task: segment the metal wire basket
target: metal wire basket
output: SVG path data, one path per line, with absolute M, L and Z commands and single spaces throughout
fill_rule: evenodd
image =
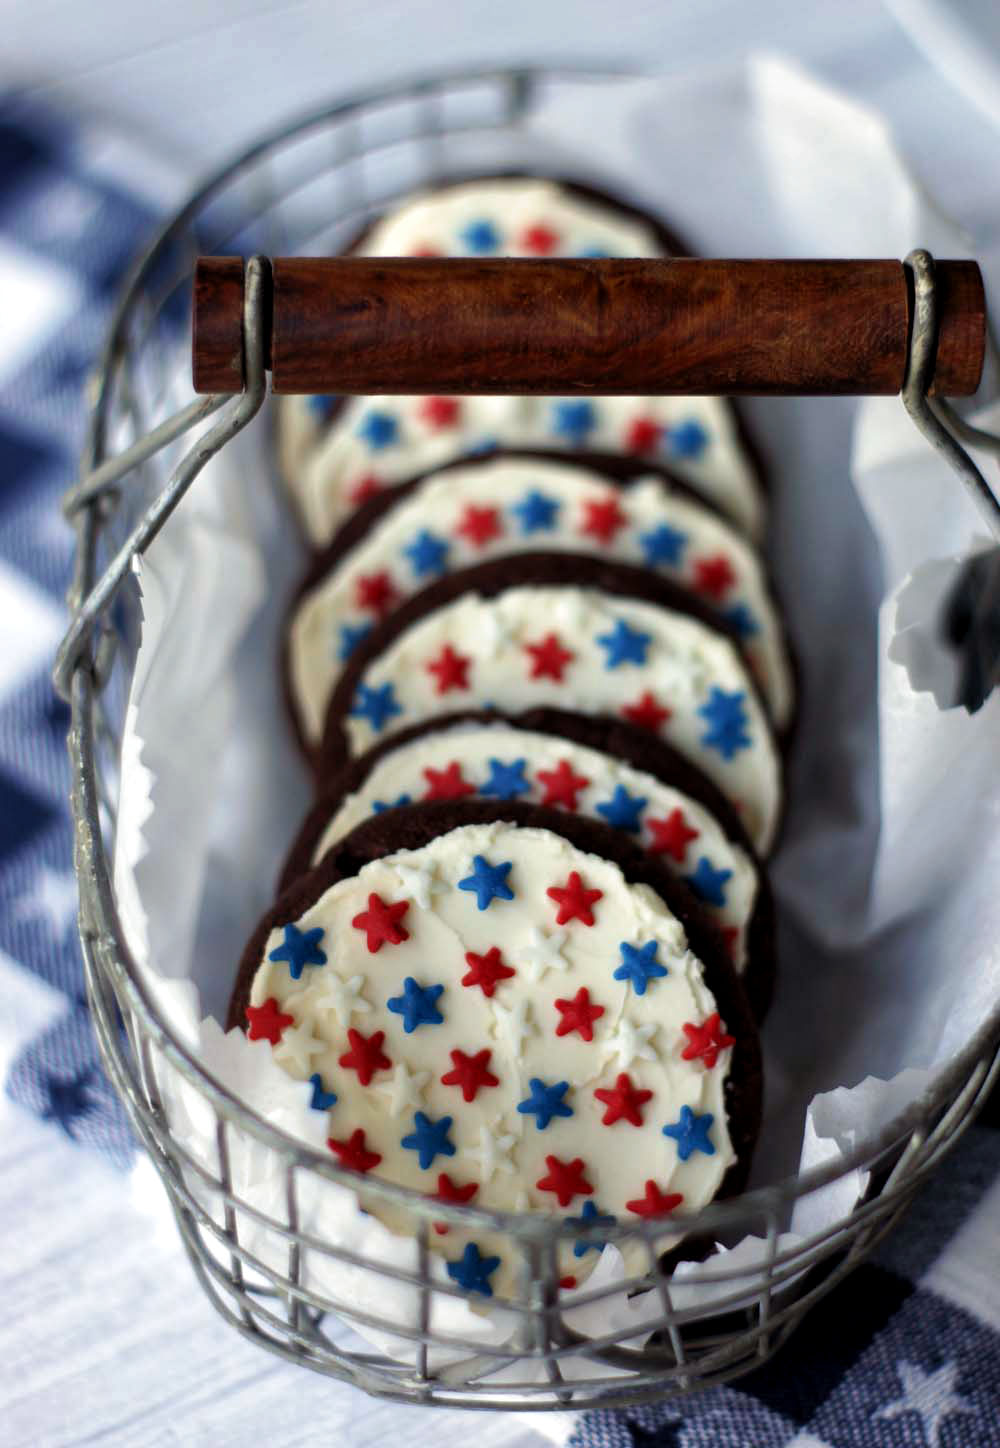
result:
M 585 1337 L 575 1330 L 558 1282 L 557 1243 L 587 1232 L 550 1219 L 447 1205 L 369 1178 L 365 1198 L 390 1204 L 409 1223 L 414 1252 L 408 1267 L 374 1261 L 303 1227 L 303 1196 L 329 1184 L 351 1185 L 351 1173 L 283 1136 L 210 1078 L 162 1017 L 127 946 L 111 877 L 118 759 L 138 633 L 124 580 L 207 459 L 254 416 L 266 393 L 257 296 L 262 269 L 250 264 L 246 303 L 247 389 L 241 398 L 197 398 L 170 412 L 190 391 L 186 329 L 194 258 L 200 253 L 333 251 L 392 196 L 468 166 L 470 150 L 516 134 L 545 75 L 525 70 L 494 70 L 426 81 L 344 101 L 266 137 L 210 179 L 168 223 L 129 275 L 95 380 L 81 481 L 66 498 L 79 543 L 70 601 L 74 619 L 57 666 L 57 683 L 71 702 L 72 801 L 88 993 L 103 1060 L 168 1191 L 194 1271 L 216 1309 L 244 1335 L 283 1357 L 393 1399 L 454 1406 L 529 1409 L 626 1405 L 680 1394 L 737 1377 L 775 1353 L 807 1311 L 873 1250 L 972 1119 L 1000 1065 L 1000 1005 L 928 1090 L 874 1139 L 860 1143 L 847 1161 L 712 1205 L 688 1222 L 690 1233 L 708 1242 L 753 1235 L 762 1241 L 759 1262 L 727 1271 L 712 1263 L 712 1308 L 680 1298 L 658 1253 L 656 1224 L 642 1221 L 600 1233 L 644 1244 L 646 1270 L 623 1287 L 643 1294 L 628 1328 Z M 460 1290 L 431 1278 L 428 1234 L 434 1219 L 487 1228 L 505 1237 L 509 1258 L 520 1263 L 520 1290 L 504 1307 L 514 1328 L 500 1347 L 436 1328 L 436 1306 Z M 911 258 L 918 303 L 905 403 L 933 444 L 944 451 L 996 521 L 996 503 L 955 437 L 971 438 L 949 409 L 925 398 L 928 340 L 934 332 L 933 270 L 924 253 Z M 789 1250 L 780 1250 L 780 1232 L 793 1205 L 861 1168 L 873 1185 L 847 1218 Z M 266 1152 L 277 1187 L 266 1209 L 243 1188 L 246 1156 Z M 176 1114 L 180 1098 L 212 1122 L 212 1153 L 192 1151 Z M 392 1294 L 408 1293 L 409 1315 L 373 1310 L 380 1283 Z M 622 1296 L 619 1282 L 574 1296 L 573 1306 Z M 180 442 L 195 429 L 198 442 L 178 461 Z

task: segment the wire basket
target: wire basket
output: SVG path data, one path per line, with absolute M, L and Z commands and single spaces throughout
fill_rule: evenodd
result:
M 112 864 L 120 746 L 138 639 L 135 599 L 123 582 L 208 457 L 244 426 L 265 397 L 263 356 L 255 296 L 262 272 L 251 263 L 247 292 L 247 389 L 242 397 L 191 399 L 187 329 L 194 259 L 201 253 L 334 251 L 393 197 L 488 161 L 500 141 L 509 147 L 552 74 L 518 69 L 456 75 L 346 100 L 264 138 L 211 178 L 167 224 L 128 278 L 93 386 L 82 480 L 66 499 L 79 544 L 70 602 L 75 617 L 57 667 L 57 681 L 71 702 L 72 802 L 88 995 L 104 1063 L 167 1189 L 194 1271 L 216 1309 L 242 1334 L 283 1357 L 389 1398 L 442 1405 L 530 1410 L 625 1405 L 682 1394 L 737 1377 L 775 1353 L 806 1312 L 874 1249 L 972 1119 L 1000 1065 L 1000 1005 L 928 1090 L 874 1139 L 860 1143 L 847 1160 L 710 1206 L 686 1223 L 693 1238 L 706 1242 L 749 1236 L 761 1239 L 759 1261 L 725 1271 L 711 1264 L 712 1308 L 678 1295 L 649 1221 L 600 1230 L 601 1239 L 630 1239 L 645 1248 L 645 1271 L 623 1287 L 642 1293 L 627 1329 L 583 1337 L 560 1290 L 556 1245 L 589 1232 L 554 1220 L 443 1204 L 389 1183 L 366 1179 L 365 1198 L 388 1204 L 408 1223 L 413 1246 L 408 1266 L 375 1261 L 303 1227 L 303 1200 L 328 1185 L 351 1186 L 352 1174 L 276 1131 L 210 1078 L 163 1018 L 127 946 L 113 887 Z M 461 1290 L 431 1278 L 429 1236 L 433 1220 L 498 1232 L 519 1269 L 520 1289 L 503 1306 L 514 1328 L 500 1347 L 437 1328 L 438 1306 Z M 952 437 L 961 427 L 943 404 L 928 405 L 921 373 L 921 340 L 933 330 L 933 277 L 923 257 L 914 259 L 919 310 L 906 397 L 914 419 L 982 497 L 986 486 Z M 822 1191 L 859 1168 L 870 1173 L 868 1194 L 842 1222 L 783 1251 L 779 1233 L 794 1203 Z M 244 1189 L 246 1161 L 254 1152 L 267 1154 L 276 1188 L 266 1209 Z M 191 1150 L 177 1103 L 211 1123 L 212 1152 Z M 574 1295 L 572 1307 L 622 1297 L 621 1281 Z M 379 1285 L 412 1305 L 405 1318 L 377 1310 Z M 181 441 L 214 413 L 220 414 L 183 457 Z

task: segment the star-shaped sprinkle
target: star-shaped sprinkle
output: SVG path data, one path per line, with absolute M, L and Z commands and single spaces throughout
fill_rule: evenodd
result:
M 410 902 L 405 900 L 391 903 L 384 902 L 379 895 L 373 892 L 368 895 L 367 909 L 352 918 L 352 927 L 365 931 L 368 953 L 377 953 L 384 944 L 398 945 L 409 938 L 407 930 L 399 923 L 408 911 Z
M 461 404 L 457 398 L 441 396 L 427 396 L 419 407 L 419 417 L 435 430 L 443 430 L 456 425 L 461 414 Z
M 486 219 L 469 222 L 459 234 L 460 239 L 468 251 L 478 255 L 489 254 L 497 251 L 501 241 L 500 234 L 492 222 Z
M 537 1034 L 537 1028 L 531 1020 L 531 1008 L 529 1002 L 522 997 L 515 997 L 509 1008 L 505 1007 L 498 1001 L 494 1001 L 492 1005 L 494 1032 L 504 1043 L 511 1057 L 515 1059 L 520 1056 L 524 1040 L 529 1036 Z
M 513 956 L 518 967 L 523 970 L 528 980 L 535 984 L 550 968 L 565 974 L 570 964 L 561 953 L 570 935 L 567 930 L 559 928 L 546 932 L 537 926 L 531 926 L 526 943 L 518 946 Z
M 645 1181 L 644 1197 L 627 1201 L 625 1205 L 627 1210 L 641 1217 L 654 1218 L 670 1214 L 684 1201 L 682 1193 L 662 1193 L 652 1178 Z
M 615 788 L 611 799 L 599 803 L 595 806 L 596 812 L 602 816 L 609 825 L 629 833 L 639 834 L 640 830 L 640 816 L 649 801 L 645 798 L 631 795 L 620 783 Z
M 537 1129 L 542 1130 L 546 1129 L 554 1117 L 569 1117 L 574 1114 L 573 1110 L 563 1099 L 569 1088 L 569 1082 L 563 1081 L 548 1085 L 538 1077 L 532 1077 L 529 1081 L 530 1096 L 517 1104 L 517 1113 L 524 1115 L 534 1115 Z
M 306 405 L 309 411 L 321 421 L 327 420 L 339 399 L 338 395 L 322 394 L 310 395 L 306 400 Z
M 367 1150 L 364 1130 L 358 1127 L 346 1141 L 328 1137 L 327 1146 L 338 1158 L 341 1166 L 360 1172 L 365 1173 L 381 1162 L 382 1158 L 381 1154 Z
M 494 1295 L 488 1279 L 500 1265 L 501 1259 L 497 1256 L 483 1257 L 475 1243 L 468 1243 L 460 1259 L 446 1262 L 447 1274 L 464 1290 L 488 1297 Z
M 372 804 L 372 814 L 377 815 L 385 813 L 397 808 L 403 807 L 411 803 L 411 795 L 403 793 L 394 801 L 390 801 L 374 800 Z
M 561 1207 L 567 1207 L 576 1195 L 588 1196 L 593 1194 L 593 1186 L 584 1178 L 585 1164 L 583 1158 L 576 1158 L 568 1163 L 551 1154 L 544 1159 L 549 1173 L 537 1181 L 535 1185 L 539 1190 L 554 1193 Z
M 639 455 L 655 451 L 660 442 L 663 429 L 661 424 L 654 419 L 640 416 L 632 421 L 627 428 L 624 439 L 625 450 L 629 453 Z
M 486 659 L 491 659 L 499 657 L 515 646 L 515 638 L 510 626 L 502 616 L 494 601 L 494 605 L 482 613 L 478 621 L 478 632 L 475 642 L 477 656 Z
M 555 434 L 565 437 L 572 446 L 580 446 L 597 423 L 596 410 L 589 401 L 561 401 L 554 403 L 552 413 L 552 429 Z
M 321 1074 L 317 1072 L 312 1074 L 309 1078 L 309 1082 L 312 1087 L 312 1092 L 310 1102 L 310 1109 L 318 1111 L 328 1111 L 337 1101 L 336 1093 L 325 1091 Z
M 454 1119 L 450 1116 L 444 1116 L 435 1122 L 422 1111 L 417 1111 L 414 1116 L 414 1131 L 402 1138 L 400 1144 L 405 1149 L 417 1151 L 420 1168 L 425 1169 L 430 1167 L 437 1155 L 453 1156 L 456 1149 L 448 1137 Z
M 548 888 L 545 894 L 559 906 L 556 923 L 561 926 L 577 919 L 586 926 L 594 926 L 594 918 L 591 906 L 604 895 L 600 889 L 589 890 L 585 888 L 578 872 L 572 871 L 569 876 L 565 886 L 553 886 Z
M 617 1219 L 614 1215 L 602 1213 L 593 1200 L 584 1201 L 579 1217 L 566 1217 L 566 1225 L 579 1227 L 596 1226 L 616 1226 Z M 574 1245 L 574 1256 L 580 1258 L 590 1251 L 601 1252 L 608 1243 L 590 1238 L 586 1240 L 577 1241 Z
M 873 1417 L 883 1420 L 893 1420 L 904 1414 L 915 1414 L 920 1420 L 923 1440 L 929 1448 L 938 1448 L 941 1443 L 941 1426 L 945 1418 L 955 1414 L 971 1414 L 977 1412 L 972 1403 L 961 1398 L 954 1390 L 958 1374 L 957 1364 L 952 1360 L 933 1371 L 925 1371 L 918 1365 L 905 1360 L 897 1360 L 896 1371 L 903 1390 L 902 1396 L 877 1411 Z M 958 1438 L 952 1437 L 951 1442 L 957 1442 Z M 986 1441 L 977 1435 L 977 1441 Z
M 675 1123 L 666 1125 L 662 1129 L 663 1135 L 676 1140 L 679 1160 L 685 1163 L 695 1151 L 700 1151 L 707 1155 L 715 1155 L 715 1147 L 710 1138 L 710 1130 L 715 1118 L 712 1113 L 697 1114 L 687 1104 L 680 1107 L 679 1120 Z
M 388 1011 L 403 1017 L 404 1031 L 409 1035 L 421 1025 L 437 1025 L 443 1023 L 444 1018 L 435 1004 L 445 989 L 443 983 L 423 987 L 410 975 L 404 979 L 402 995 L 388 999 L 387 1004 Z
M 281 1012 L 278 1001 L 275 997 L 270 997 L 259 1007 L 248 1005 L 246 1009 L 248 1024 L 248 1038 L 252 1040 L 267 1039 L 273 1047 L 279 1043 L 286 1028 L 294 1024 L 294 1017 Z
M 563 647 L 557 635 L 550 633 L 538 643 L 528 643 L 523 646 L 526 653 L 531 655 L 530 678 L 548 678 L 562 683 L 565 669 L 576 656 L 573 652 Z
M 451 1049 L 450 1054 L 454 1069 L 440 1077 L 442 1084 L 461 1087 L 464 1101 L 468 1103 L 474 1100 L 479 1090 L 483 1088 L 500 1086 L 499 1079 L 489 1071 L 491 1048 L 485 1048 L 471 1056 L 459 1049 Z
M 605 668 L 610 671 L 626 663 L 645 664 L 647 651 L 651 641 L 651 635 L 632 629 L 624 620 L 618 619 L 612 632 L 597 637 L 596 642 L 606 650 Z
M 639 727 L 655 733 L 672 717 L 671 710 L 658 702 L 654 695 L 647 689 L 635 703 L 622 707 L 621 714 L 625 720 Z
M 670 429 L 668 435 L 668 447 L 670 455 L 676 458 L 696 459 L 708 447 L 709 435 L 702 425 L 695 419 L 689 419 Z
M 359 685 L 349 713 L 351 717 L 366 719 L 370 726 L 376 733 L 381 732 L 390 719 L 402 714 L 402 707 L 395 698 L 394 685 L 390 682 L 378 687 L 372 687 L 363 684 Z
M 497 985 L 501 980 L 512 977 L 516 974 L 515 970 L 503 963 L 499 947 L 492 947 L 484 954 L 468 951 L 464 958 L 469 968 L 468 973 L 462 977 L 461 984 L 465 987 L 480 986 L 485 997 L 492 998 Z
M 304 1024 L 285 1029 L 279 1044 L 275 1048 L 275 1059 L 283 1065 L 295 1067 L 307 1074 L 310 1069 L 312 1056 L 324 1052 L 327 1044 L 314 1037 Z
M 314 1008 L 318 1011 L 329 1011 L 335 1014 L 340 1024 L 347 1026 L 354 1015 L 368 1013 L 373 1009 L 369 1002 L 362 996 L 363 980 L 362 974 L 357 974 L 345 982 L 331 970 L 321 981 L 321 993 L 314 998 Z
M 381 617 L 393 608 L 399 596 L 389 573 L 383 570 L 371 575 L 360 575 L 355 581 L 355 604 L 358 609 L 372 611 L 377 617 Z
M 588 987 L 581 986 L 572 1000 L 556 999 L 554 1004 L 561 1017 L 556 1027 L 556 1035 L 560 1037 L 575 1032 L 588 1042 L 593 1041 L 593 1023 L 605 1013 L 605 1007 L 591 1004 Z
M 373 624 L 368 621 L 355 625 L 345 623 L 340 626 L 340 638 L 337 648 L 337 658 L 339 662 L 346 662 L 358 647 L 368 636 L 372 632 Z
M 495 796 L 503 800 L 511 800 L 520 795 L 530 793 L 532 786 L 525 777 L 526 759 L 522 758 L 506 763 L 492 757 L 489 761 L 490 775 L 480 787 L 480 793 L 489 796 Z
M 320 927 L 302 931 L 294 924 L 286 924 L 284 928 L 284 941 L 270 952 L 268 959 L 274 962 L 287 962 L 292 980 L 300 980 L 305 966 L 326 964 L 327 956 L 319 946 L 324 934 L 324 929 Z
M 608 499 L 587 501 L 584 505 L 584 517 L 581 524 L 580 530 L 583 535 L 596 537 L 603 544 L 612 542 L 617 532 L 628 525 L 629 519 L 621 508 L 618 498 L 611 495 Z
M 502 535 L 504 530 L 498 509 L 491 507 L 479 507 L 468 503 L 456 527 L 456 533 L 465 538 L 473 547 L 481 548 Z
M 614 1088 L 597 1088 L 594 1092 L 595 1098 L 607 1107 L 601 1123 L 609 1127 L 622 1119 L 634 1126 L 639 1127 L 643 1125 L 641 1107 L 654 1096 L 652 1091 L 634 1086 L 628 1074 L 624 1072 L 618 1074 Z
M 76 1140 L 73 1123 L 91 1114 L 96 1104 L 89 1091 L 94 1072 L 94 1067 L 88 1067 L 70 1078 L 59 1077 L 45 1071 L 43 1079 L 47 1100 L 41 1115 L 43 1120 L 56 1122 L 70 1139 Z
M 434 895 L 446 892 L 449 888 L 445 882 L 438 878 L 433 864 L 421 865 L 411 865 L 403 863 L 395 863 L 393 867 L 403 892 L 419 909 L 426 910 L 431 909 L 431 900 Z
M 522 499 L 511 506 L 511 511 L 520 522 L 522 534 L 528 535 L 541 531 L 550 531 L 555 528 L 560 502 L 556 499 L 548 497 L 537 490 L 532 490 Z
M 362 475 L 350 488 L 347 493 L 348 501 L 353 507 L 359 507 L 370 499 L 381 490 L 382 484 L 380 479 L 374 474 L 369 472 Z
M 640 535 L 639 542 L 644 554 L 646 564 L 651 567 L 662 565 L 676 566 L 680 563 L 682 555 L 688 541 L 688 536 L 664 523 L 647 533 Z
M 381 1048 L 384 1040 L 384 1032 L 380 1030 L 367 1037 L 354 1028 L 348 1028 L 348 1038 L 350 1049 L 339 1058 L 338 1064 L 344 1069 L 356 1070 L 361 1084 L 365 1086 L 369 1085 L 373 1076 L 377 1071 L 391 1068 L 393 1063 L 384 1053 Z
M 428 785 L 427 791 L 423 797 L 424 801 L 436 799 L 456 799 L 466 797 L 477 793 L 476 786 L 463 777 L 460 763 L 454 760 L 443 770 L 438 770 L 431 767 L 425 767 L 423 773 Z
M 688 1043 L 681 1052 L 682 1059 L 687 1060 L 702 1059 L 707 1070 L 711 1069 L 717 1064 L 719 1053 L 735 1044 L 735 1037 L 726 1034 L 718 1012 L 713 1012 L 701 1025 L 686 1022 L 681 1025 Z
M 403 552 L 409 559 L 416 578 L 438 575 L 447 571 L 450 546 L 448 541 L 425 529 L 418 533 L 414 540 L 403 548 Z
M 708 701 L 698 709 L 698 713 L 710 726 L 700 741 L 704 746 L 715 749 L 728 761 L 740 751 L 751 746 L 751 740 L 747 731 L 747 718 L 745 710 L 745 696 L 742 691 L 728 692 L 713 686 Z
M 544 224 L 536 224 L 526 228 L 519 236 L 517 240 L 518 248 L 532 255 L 544 256 L 549 255 L 556 249 L 560 241 L 559 233 Z
M 472 862 L 472 874 L 459 881 L 458 888 L 463 891 L 475 893 L 479 911 L 485 911 L 495 899 L 506 901 L 514 900 L 514 893 L 506 881 L 508 875 L 513 866 L 511 861 L 491 865 L 482 855 L 475 855 Z
M 515 1168 L 509 1156 L 518 1141 L 513 1134 L 494 1135 L 490 1126 L 482 1125 L 480 1130 L 478 1147 L 464 1148 L 463 1155 L 478 1163 L 483 1185 L 488 1184 L 497 1170 L 513 1175 Z
M 446 643 L 437 657 L 427 662 L 425 666 L 426 670 L 435 677 L 435 694 L 442 695 L 455 690 L 468 690 L 470 686 L 467 675 L 473 659 L 469 656 L 463 656 L 455 652 L 451 645 Z
M 461 1204 L 469 1202 L 478 1193 L 479 1183 L 473 1182 L 462 1185 L 456 1184 L 448 1174 L 441 1172 L 438 1177 L 438 1185 L 434 1197 L 446 1203 Z M 436 1234 L 443 1235 L 448 1234 L 449 1228 L 447 1224 L 436 1221 L 433 1225 Z
M 715 869 L 707 858 L 703 856 L 698 859 L 695 870 L 692 874 L 684 877 L 685 882 L 697 898 L 708 904 L 721 908 L 725 906 L 726 900 L 724 886 L 732 875 L 732 871 L 723 869 Z
M 357 435 L 363 439 L 374 452 L 392 445 L 398 440 L 399 428 L 397 419 L 390 413 L 377 410 L 372 410 L 365 413 L 357 427 Z
M 728 558 L 721 554 L 710 558 L 694 560 L 694 586 L 697 591 L 705 595 L 715 602 L 722 602 L 727 593 L 736 582 L 736 575 Z
M 759 633 L 759 624 L 749 608 L 740 601 L 723 611 L 722 618 L 736 633 L 740 639 L 745 640 L 755 636 Z
M 592 782 L 587 777 L 575 774 L 572 766 L 568 760 L 561 760 L 553 771 L 538 770 L 538 782 L 545 788 L 545 794 L 541 801 L 542 806 L 561 806 L 575 813 L 578 807 L 577 795 Z
M 647 846 L 649 852 L 667 854 L 678 863 L 684 863 L 688 844 L 699 837 L 699 831 L 688 826 L 683 811 L 678 807 L 662 818 L 646 817 L 645 824 L 652 837 L 651 843 Z
M 644 995 L 650 980 L 667 976 L 668 970 L 657 960 L 658 942 L 654 940 L 641 946 L 633 945 L 627 942 L 620 942 L 621 962 L 613 974 L 615 980 L 628 980 L 638 996 Z
M 403 1062 L 395 1066 L 391 1079 L 377 1084 L 374 1088 L 388 1098 L 390 1115 L 395 1118 L 411 1108 L 419 1108 L 423 1099 L 423 1090 L 430 1078 L 430 1071 L 426 1070 L 411 1072 Z
M 649 1043 L 659 1027 L 656 1022 L 649 1022 L 639 1025 L 634 1024 L 623 1016 L 614 1035 L 601 1044 L 604 1052 L 615 1054 L 621 1067 L 626 1071 L 636 1059 L 653 1061 L 657 1060 L 657 1050 Z

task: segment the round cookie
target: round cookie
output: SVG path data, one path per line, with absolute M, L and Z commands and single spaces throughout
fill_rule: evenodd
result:
M 255 932 L 242 961 L 229 1020 L 271 1040 L 279 1065 L 314 1088 L 310 1109 L 328 1111 L 330 1149 L 345 1166 L 474 1207 L 545 1213 L 587 1224 L 664 1217 L 663 1247 L 677 1242 L 684 1216 L 744 1183 L 760 1117 L 760 1048 L 746 1001 L 716 936 L 662 868 L 605 826 L 529 807 L 465 802 L 400 810 L 391 827 L 378 818 L 360 827 L 279 901 Z M 506 1242 L 483 1229 L 454 1226 L 430 1239 L 455 1284 L 482 1300 L 519 1290 Z M 568 1240 L 559 1254 L 563 1278 L 584 1281 L 600 1254 L 587 1240 Z M 393 1230 L 412 1231 L 409 1214 L 366 1197 L 359 1177 L 362 1204 Z M 645 1270 L 644 1246 L 624 1243 L 627 1272 Z
M 298 733 L 308 747 L 316 743 L 340 666 L 372 623 L 438 575 L 530 547 L 586 553 L 647 567 L 697 594 L 735 628 L 779 730 L 786 728 L 792 715 L 794 688 L 782 627 L 759 557 L 740 535 L 711 510 L 648 476 L 623 487 L 576 464 L 513 456 L 458 464 L 370 500 L 339 534 L 310 571 L 289 622 L 286 660 L 290 696 Z
M 400 728 L 462 708 L 492 708 L 507 715 L 546 705 L 634 723 L 662 737 L 706 774 L 737 809 L 757 852 L 765 854 L 773 843 L 781 808 L 781 765 L 771 726 L 731 633 L 699 602 L 649 571 L 586 556 L 526 553 L 467 569 L 438 580 L 377 625 L 353 650 L 331 698 L 318 763 L 320 779 Z

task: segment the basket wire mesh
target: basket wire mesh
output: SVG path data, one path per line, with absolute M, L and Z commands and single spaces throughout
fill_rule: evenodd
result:
M 246 304 L 247 388 L 242 397 L 188 399 L 186 320 L 194 261 L 199 254 L 335 250 L 390 198 L 468 166 L 470 139 L 479 158 L 518 132 L 538 93 L 556 73 L 511 69 L 447 76 L 354 98 L 303 118 L 255 144 L 199 189 L 162 231 L 127 279 L 91 389 L 90 424 L 80 482 L 65 498 L 78 537 L 70 629 L 57 665 L 57 682 L 71 702 L 70 756 L 81 931 L 89 999 L 104 1064 L 168 1193 L 192 1267 L 212 1304 L 240 1333 L 281 1356 L 390 1399 L 455 1406 L 531 1410 L 639 1404 L 737 1378 L 776 1352 L 807 1311 L 876 1247 L 969 1124 L 1000 1068 L 1000 1005 L 927 1091 L 874 1138 L 860 1143 L 845 1160 L 710 1206 L 685 1225 L 702 1242 L 757 1236 L 762 1250 L 755 1265 L 693 1269 L 686 1284 L 711 1281 L 711 1306 L 679 1296 L 659 1250 L 664 1228 L 651 1222 L 597 1228 L 432 1201 L 402 1187 L 366 1178 L 363 1201 L 389 1202 L 406 1216 L 414 1246 L 409 1267 L 372 1259 L 311 1229 L 304 1203 L 326 1184 L 351 1186 L 352 1174 L 280 1133 L 212 1079 L 163 1018 L 125 941 L 112 875 L 119 751 L 139 629 L 128 574 L 209 457 L 248 422 L 264 401 L 266 387 L 257 297 L 265 262 L 250 263 Z M 501 1235 L 520 1268 L 520 1291 L 501 1304 L 513 1327 L 501 1344 L 439 1329 L 441 1301 L 465 1294 L 431 1272 L 431 1221 L 487 1228 Z M 934 325 L 933 262 L 920 252 L 909 259 L 919 305 L 904 402 L 933 445 L 946 452 L 996 532 L 1000 509 L 958 440 L 984 442 L 945 405 L 925 397 Z M 642 1243 L 646 1267 L 625 1281 L 576 1292 L 568 1308 L 559 1287 L 558 1242 L 598 1237 Z M 793 1205 L 858 1171 L 868 1172 L 869 1189 L 847 1218 L 785 1250 L 779 1238 Z M 584 1337 L 571 1325 L 572 1308 L 620 1299 L 623 1291 L 640 1293 L 628 1328 Z M 266 1154 L 276 1188 L 266 1203 L 249 1198 L 243 1179 L 252 1152 Z M 192 1149 L 184 1114 L 211 1119 L 212 1153 Z M 375 1310 L 381 1288 L 407 1295 L 407 1313 Z

